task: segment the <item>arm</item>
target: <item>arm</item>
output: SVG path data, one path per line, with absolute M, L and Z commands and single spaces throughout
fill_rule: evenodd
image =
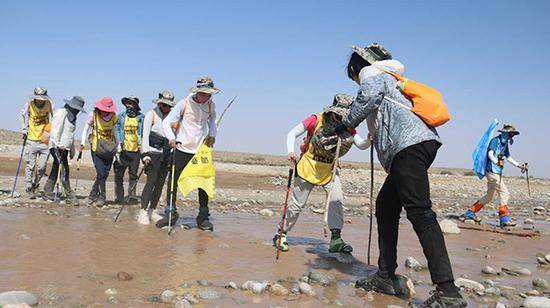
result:
M 174 140 L 177 138 L 176 137 L 173 130 L 172 129 L 172 124 L 178 122 L 180 118 L 180 114 L 185 103 L 185 101 L 181 100 L 170 112 L 163 121 L 162 124 L 163 128 L 163 132 L 165 136 L 168 140 Z
M 302 122 L 300 123 L 294 127 L 288 132 L 286 140 L 287 150 L 287 154 L 295 153 L 294 152 L 295 139 L 306 132 L 306 129 Z
M 91 113 L 88 119 L 85 123 L 85 125 L 82 132 L 81 139 L 81 148 L 83 148 L 90 133 L 92 128 L 93 118 L 94 113 Z
M 21 116 L 22 116 L 21 120 L 22 128 L 22 133 L 25 134 L 27 133 L 28 129 L 28 124 L 29 118 L 28 120 L 29 112 L 29 102 L 25 103 L 24 107 L 21 112 Z
M 53 146 L 55 147 L 59 147 L 59 141 L 60 141 L 63 129 L 65 117 L 63 114 L 62 110 L 57 110 L 54 114 L 53 116 L 50 135 L 50 140 Z
M 121 116 L 117 118 L 114 129 L 114 135 L 116 144 L 119 145 L 123 142 L 124 138 L 124 122 L 125 118 L 124 114 L 121 114 Z
M 144 119 L 143 126 L 142 142 L 141 147 L 141 151 L 143 154 L 147 154 L 150 150 L 149 141 L 149 136 L 151 132 L 152 124 L 152 112 L 155 112 L 153 111 L 147 113 Z M 147 156 L 143 158 L 145 159 Z
M 209 134 L 207 134 L 211 137 L 216 137 L 217 133 L 216 116 L 217 118 L 215 108 L 213 108 L 208 120 L 209 130 Z M 212 105 L 214 105 L 213 102 Z
M 507 161 L 510 163 L 514 166 L 521 169 L 521 165 L 510 156 L 508 158 L 507 156 Z
M 378 109 L 384 98 L 385 88 L 384 74 L 380 74 L 368 78 L 362 81 L 360 89 L 356 98 L 352 105 L 348 114 L 342 121 L 345 126 L 349 128 L 355 128 L 373 112 L 374 112 Z
M 359 134 L 355 134 L 354 137 L 354 142 L 355 146 L 361 150 L 365 150 L 371 146 L 371 141 L 367 138 L 362 138 Z
M 488 157 L 491 161 L 492 162 L 497 165 L 498 165 L 498 159 L 494 154 L 494 150 L 489 150 L 488 155 Z

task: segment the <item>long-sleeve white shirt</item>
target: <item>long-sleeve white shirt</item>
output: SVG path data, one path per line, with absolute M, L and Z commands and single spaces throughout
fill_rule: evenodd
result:
M 162 149 L 158 149 L 154 147 L 150 146 L 149 141 L 150 134 L 153 133 L 157 134 L 159 136 L 164 137 L 163 122 L 164 117 L 158 106 L 145 114 L 143 125 L 142 149 L 141 150 L 142 153 L 151 153 L 149 152 L 158 153 L 162 153 Z
M 300 136 L 305 133 L 307 130 L 303 123 L 300 123 L 297 125 L 288 132 L 286 141 L 287 147 L 287 153 L 295 152 L 294 149 L 295 140 Z M 358 134 L 354 134 L 354 145 L 361 150 L 364 150 L 370 147 L 370 140 L 363 138 Z
M 165 137 L 169 140 L 175 140 L 179 143 L 177 149 L 186 153 L 195 154 L 205 138 L 207 136 L 215 137 L 217 132 L 215 104 L 212 100 L 202 104 L 195 102 L 190 94 L 184 99 L 180 100 L 163 121 L 163 129 Z M 172 124 L 179 122 L 179 128 L 176 133 L 172 128 Z
M 492 150 L 491 149 L 488 153 L 488 157 L 494 164 L 498 165 L 498 158 L 494 155 L 494 151 Z M 509 156 L 505 159 L 514 166 L 519 168 L 520 166 L 520 164 L 510 156 Z
M 59 108 L 54 110 L 51 128 L 49 144 L 50 148 L 54 147 L 58 147 L 62 146 L 69 150 L 69 149 L 73 148 L 75 129 L 75 125 L 70 122 L 67 117 L 67 112 L 68 112 L 66 108 Z

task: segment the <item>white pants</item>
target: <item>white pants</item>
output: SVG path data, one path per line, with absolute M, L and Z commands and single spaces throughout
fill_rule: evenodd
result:
M 500 205 L 508 205 L 510 195 L 508 190 L 504 183 L 501 175 L 489 172 L 488 171 L 486 175 L 487 181 L 487 192 L 480 200 L 479 198 L 479 203 L 485 205 L 493 200 L 495 193 L 498 193 L 500 201 Z
M 288 206 L 285 222 L 285 227 L 284 232 L 290 231 L 293 227 L 298 219 L 299 215 L 306 205 L 308 198 L 313 188 L 316 186 L 306 181 L 299 177 L 294 177 L 292 196 Z M 343 225 L 343 199 L 343 193 L 340 179 L 339 170 L 337 170 L 336 174 L 331 183 L 331 188 L 328 212 L 328 225 L 329 229 L 342 229 Z M 279 223 L 279 231 L 281 227 L 281 223 Z M 330 185 L 330 183 L 324 187 Z

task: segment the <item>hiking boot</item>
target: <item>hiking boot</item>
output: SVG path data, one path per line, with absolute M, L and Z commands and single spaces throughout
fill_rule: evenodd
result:
M 196 220 L 198 228 L 202 230 L 206 230 L 213 231 L 214 226 L 213 225 L 209 220 L 208 216 L 204 217 L 202 216 L 198 216 Z
M 119 204 L 121 205 L 126 204 L 125 200 L 123 199 L 125 198 L 115 198 L 114 202 L 115 204 Z
M 504 215 L 506 216 L 501 216 L 499 219 L 500 227 L 515 227 L 517 224 L 513 221 L 511 219 L 508 215 Z
M 380 293 L 397 296 L 401 293 L 400 290 L 395 287 L 393 280 L 389 278 L 385 278 L 381 277 L 377 272 L 374 276 L 367 278 L 361 279 L 356 281 L 355 288 L 362 288 L 367 291 L 374 291 Z
M 101 208 L 105 206 L 106 205 L 106 201 L 103 199 L 98 199 L 92 204 L 95 206 L 99 208 Z
M 166 215 L 156 222 L 156 226 L 157 228 L 161 228 L 169 226 L 169 219 L 168 215 Z M 171 219 L 170 226 L 174 227 L 179 217 L 179 214 L 176 212 L 171 215 Z
M 131 196 L 133 197 L 128 197 L 126 201 L 127 204 L 130 205 L 134 205 L 139 203 L 139 199 L 137 197 Z
M 430 292 L 431 296 L 427 300 L 421 304 L 417 305 L 413 304 L 408 307 L 421 308 L 458 308 L 467 307 L 467 302 L 459 294 L 458 297 L 451 296 L 447 296 L 441 291 L 436 289 Z
M 149 225 L 150 223 L 148 212 L 146 210 L 140 209 L 139 212 L 137 220 L 138 223 L 144 225 Z
M 346 243 L 341 239 L 343 238 L 337 238 L 335 239 L 331 239 L 329 246 L 329 252 L 334 253 L 340 252 L 343 253 L 351 253 L 353 250 L 352 246 Z
M 287 237 L 286 233 L 283 233 L 281 237 L 280 246 L 279 245 L 279 250 L 283 252 L 287 252 L 289 249 L 288 240 L 287 242 Z M 279 234 L 276 234 L 273 238 L 273 246 L 277 247 L 278 244 Z
M 76 206 L 80 206 L 80 204 L 79 200 L 75 197 L 67 197 L 65 200 L 66 204 Z
M 25 191 L 29 198 L 30 199 L 36 199 L 36 194 L 34 190 L 34 186 L 32 186 L 27 188 L 26 187 Z
M 162 216 L 158 213 L 157 209 L 151 210 L 153 209 L 149 209 L 148 212 L 150 219 L 153 223 L 156 223 L 164 217 Z

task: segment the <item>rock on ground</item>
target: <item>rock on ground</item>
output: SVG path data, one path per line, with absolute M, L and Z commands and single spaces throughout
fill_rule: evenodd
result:
M 536 297 L 530 296 L 525 299 L 522 305 L 522 307 L 529 308 L 546 308 L 550 307 L 550 298 L 542 297 Z
M 533 278 L 532 284 L 534 287 L 539 288 L 545 290 L 546 290 L 550 289 L 550 285 L 549 284 L 545 279 L 541 278 L 535 278 L 534 280 Z
M 459 278 L 455 280 L 455 284 L 457 287 L 461 287 L 467 289 L 479 292 L 484 292 L 485 288 L 481 283 L 471 280 L 463 278 Z
M 418 261 L 412 257 L 407 257 L 405 261 L 405 267 L 411 268 L 412 269 L 416 271 L 420 271 L 426 268 Z
M 481 271 L 483 273 L 489 275 L 496 275 L 498 274 L 496 270 L 493 268 L 489 266 L 485 266 Z
M 271 294 L 279 296 L 285 296 L 289 294 L 289 291 L 283 286 L 277 283 L 271 285 L 269 285 L 268 289 Z
M 170 290 L 166 290 L 162 292 L 161 297 L 161 301 L 164 303 L 169 303 L 173 302 L 176 298 L 177 294 L 174 291 Z
M 304 282 L 300 282 L 298 286 L 301 293 L 307 296 L 312 297 L 316 295 L 316 294 L 312 287 L 308 283 Z
M 260 215 L 261 215 L 265 217 L 270 217 L 274 215 L 274 212 L 268 209 L 263 209 L 259 211 Z
M 175 307 L 176 308 L 192 308 L 192 306 L 190 302 L 185 299 L 183 299 L 176 302 Z
M 311 271 L 308 276 L 310 281 L 310 282 L 314 282 L 318 283 L 323 286 L 327 286 L 331 284 L 335 281 L 335 277 L 327 273 L 327 274 L 317 271 Z
M 202 290 L 197 293 L 197 296 L 202 299 L 209 300 L 214 300 L 222 298 L 222 294 L 214 290 Z
M 531 273 L 528 269 L 521 267 L 516 266 L 516 267 L 507 268 L 505 267 L 502 268 L 502 271 L 506 273 L 506 274 L 518 276 L 519 275 L 526 276 L 530 276 L 531 274 Z
M 9 291 L 7 292 L 0 293 L 0 306 L 11 304 L 25 304 L 33 306 L 38 304 L 38 298 L 33 294 L 29 292 L 25 291 Z
M 443 233 L 448 234 L 460 234 L 460 230 L 457 224 L 454 222 L 448 219 L 444 219 L 439 222 L 439 224 L 441 228 Z

